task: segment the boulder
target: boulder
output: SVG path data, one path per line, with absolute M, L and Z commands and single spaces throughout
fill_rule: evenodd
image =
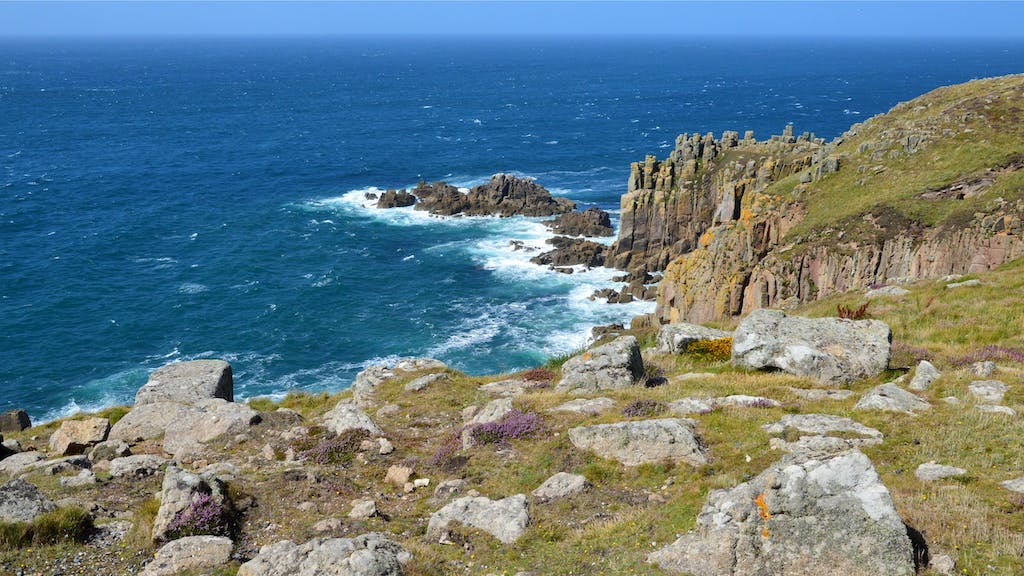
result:
M 336 434 L 341 434 L 349 430 L 362 429 L 374 435 L 380 435 L 384 433 L 366 413 L 361 410 L 353 403 L 346 401 L 341 401 L 331 410 L 322 416 L 324 426 Z
M 706 414 L 722 408 L 736 407 L 741 408 L 774 408 L 781 407 L 782 403 L 776 400 L 758 396 L 738 395 L 731 395 L 723 397 L 685 398 L 667 404 L 670 410 L 677 414 L 685 415 L 690 414 Z
M 1018 493 L 1024 494 L 1024 477 L 1017 478 L 1000 482 L 1000 486 L 1007 490 Z
M 993 380 L 986 380 L 982 381 L 974 381 L 969 384 L 968 388 L 970 393 L 979 400 L 990 403 L 996 403 L 1001 402 L 1009 388 L 1004 382 Z
M 230 402 L 218 398 L 202 400 L 195 403 L 181 419 L 169 423 L 165 430 L 163 445 L 163 451 L 177 456 L 194 455 L 201 453 L 204 449 L 204 444 L 219 437 L 226 435 L 232 436 L 246 432 L 251 426 L 261 422 L 260 414 L 245 404 Z
M 563 236 L 557 236 L 548 240 L 547 243 L 553 245 L 554 249 L 535 256 L 530 261 L 535 264 L 556 267 L 567 267 L 578 265 L 590 268 L 603 266 L 610 249 L 607 245 L 585 239 Z
M 378 514 L 377 506 L 375 501 L 371 499 L 365 499 L 363 500 L 355 500 L 351 502 L 351 509 L 348 515 L 349 518 L 366 520 Z
M 162 546 L 156 553 L 153 560 L 147 564 L 140 576 L 173 576 L 185 571 L 203 571 L 216 568 L 229 562 L 233 545 L 229 538 L 216 536 L 205 535 L 186 537 L 172 541 Z
M 979 404 L 975 406 L 976 409 L 983 412 L 1003 414 L 1012 417 L 1017 415 L 1017 412 L 1013 409 L 1006 406 L 998 405 Z
M 972 364 L 970 368 L 971 373 L 976 376 L 982 378 L 987 378 L 995 372 L 997 368 L 996 364 L 992 361 L 980 361 Z
M 600 397 L 598 398 L 582 398 L 569 401 L 550 409 L 550 411 L 555 411 L 568 412 L 595 416 L 611 410 L 614 406 L 614 402 L 611 398 Z
M 529 519 L 526 495 L 519 494 L 495 501 L 485 497 L 465 497 L 454 500 L 430 516 L 427 529 L 428 538 L 445 538 L 449 524 L 453 521 L 479 529 L 493 536 L 504 544 L 512 544 L 525 532 Z
M 106 461 L 121 457 L 129 456 L 131 453 L 129 445 L 122 440 L 106 440 L 94 446 L 88 455 L 91 462 L 95 463 L 102 461 Z
M 401 565 L 408 562 L 413 558 L 403 547 L 381 534 L 369 533 L 352 538 L 317 538 L 300 545 L 287 540 L 261 547 L 258 556 L 240 566 L 236 576 L 284 576 L 288 575 L 305 576 L 401 576 L 404 572 Z
M 52 511 L 56 508 L 53 502 L 41 493 L 36 486 L 22 479 L 13 479 L 0 486 L 0 522 L 21 522 L 25 523 L 33 521 L 39 515 Z
M 31 421 L 28 414 L 24 410 L 14 409 L 0 413 L 0 433 L 7 432 L 18 432 L 31 427 Z
M 697 415 L 708 414 L 714 411 L 717 407 L 714 398 L 708 397 L 703 398 L 687 397 L 668 403 L 668 407 L 669 411 L 675 414 L 686 415 Z
M 393 365 L 383 364 L 371 365 L 359 373 L 355 378 L 351 387 L 353 394 L 353 401 L 360 408 L 367 409 L 375 405 L 375 391 L 380 385 L 404 373 L 420 372 L 428 370 L 435 371 L 442 371 L 448 368 L 442 361 L 430 358 L 423 358 L 407 357 L 396 360 Z
M 615 235 L 612 225 L 609 213 L 594 206 L 581 212 L 569 212 L 561 215 L 552 220 L 543 223 L 557 234 L 569 236 L 603 237 Z
M 384 479 L 385 483 L 388 483 L 400 488 L 410 481 L 414 474 L 414 470 L 410 466 L 393 465 L 389 467 Z
M 930 408 L 929 404 L 912 393 L 904 390 L 892 382 L 877 386 L 864 394 L 854 407 L 855 410 L 877 410 L 897 412 L 902 412 L 911 415 L 918 411 Z
M 590 450 L 604 458 L 615 460 L 627 466 L 636 466 L 646 463 L 658 463 L 668 460 L 699 466 L 708 463 L 707 451 L 700 436 L 694 430 L 694 422 L 686 419 L 665 418 L 648 420 L 622 422 L 573 428 L 568 431 L 571 442 L 579 449 Z
M 448 375 L 442 372 L 443 373 L 434 373 L 421 376 L 407 383 L 404 387 L 404 391 L 411 392 L 420 391 L 437 382 L 442 382 L 450 379 Z
M 745 369 L 777 369 L 793 375 L 811 377 L 828 384 L 843 384 L 878 375 L 886 369 L 890 356 L 891 331 L 885 323 L 875 320 L 851 320 L 836 318 L 809 318 L 790 316 L 775 310 L 760 309 L 752 312 L 742 321 L 733 336 L 732 361 L 735 366 Z
M 145 385 L 137 391 L 135 406 L 161 402 L 174 402 L 186 404 L 193 404 L 199 401 L 218 397 L 229 402 L 233 402 L 233 379 L 231 366 L 227 362 L 220 360 L 197 360 L 169 364 L 154 371 Z
M 805 399 L 814 401 L 825 400 L 845 400 L 852 396 L 854 392 L 850 390 L 830 389 L 806 389 L 787 387 L 789 391 Z
M 45 456 L 41 452 L 35 451 L 29 451 L 27 452 L 22 452 L 8 456 L 0 461 L 0 474 L 5 474 L 11 476 L 17 476 L 39 462 L 45 460 Z
M 184 404 L 173 402 L 159 402 L 135 407 L 112 426 L 108 438 L 114 440 L 121 440 L 130 444 L 159 437 L 164 434 L 167 428 L 173 423 L 184 419 L 192 412 L 192 408 Z
M 512 397 L 523 394 L 526 390 L 534 386 L 535 383 L 519 379 L 508 379 L 480 385 L 477 390 L 493 395 Z
M 495 422 L 500 420 L 513 410 L 512 398 L 500 398 L 488 402 L 483 408 L 476 412 L 468 423 L 470 425 L 477 425 Z
M 166 471 L 159 496 L 160 506 L 153 523 L 152 538 L 156 543 L 166 539 L 169 526 L 177 514 L 190 506 L 195 498 L 202 494 L 208 494 L 214 502 L 224 506 L 228 505 L 228 497 L 225 483 L 213 473 L 197 474 L 185 471 L 175 466 L 169 466 Z
M 60 478 L 60 484 L 62 488 L 73 488 L 94 485 L 97 483 L 97 479 L 94 473 L 89 469 L 82 469 L 77 475 L 64 477 Z
M 171 461 L 157 455 L 149 454 L 131 455 L 130 456 L 115 458 L 110 461 L 109 472 L 112 478 L 119 478 L 123 477 L 136 478 L 148 477 L 154 475 L 163 467 L 171 463 Z
M 940 465 L 933 461 L 922 464 L 916 469 L 915 474 L 916 478 L 924 482 L 929 482 L 957 476 L 961 476 L 967 473 L 966 469 L 945 465 Z
M 685 573 L 694 576 L 755 575 L 818 576 L 825 574 L 843 574 L 847 576 L 913 576 L 915 572 L 914 547 L 888 490 L 881 482 L 870 460 L 857 450 L 824 458 L 813 458 L 803 454 L 788 455 L 751 480 L 730 489 L 712 491 L 698 518 L 696 528 L 666 547 L 649 555 L 648 560 L 673 573 Z
M 783 438 L 771 438 L 769 447 L 789 452 L 802 452 L 823 455 L 829 455 L 859 447 L 878 444 L 883 441 L 883 434 L 879 431 L 859 423 L 849 418 L 824 414 L 786 414 L 777 422 L 761 426 L 765 431 L 774 436 L 786 436 L 791 430 L 801 434 L 795 441 L 787 441 Z
M 411 206 L 416 203 L 416 198 L 404 189 L 398 191 L 390 189 L 380 196 L 376 205 L 377 208 L 386 209 Z
M 941 377 L 941 372 L 932 364 L 926 360 L 922 360 L 918 365 L 911 381 L 908 386 L 909 390 L 920 391 L 928 389 L 934 381 Z
M 664 324 L 660 329 L 657 338 L 657 352 L 666 353 L 683 354 L 691 343 L 704 340 L 713 340 L 732 337 L 732 333 L 689 323 Z
M 581 393 L 627 388 L 639 382 L 644 374 L 644 367 L 638 343 L 634 336 L 622 336 L 607 344 L 595 347 L 584 353 L 569 359 L 562 365 L 562 377 L 556 386 L 557 390 Z
M 109 420 L 105 418 L 88 418 L 83 420 L 67 420 L 63 422 L 58 430 L 51 434 L 49 441 L 50 452 L 60 456 L 80 454 L 84 453 L 86 449 L 105 440 L 110 429 Z
M 865 298 L 872 299 L 882 297 L 899 297 L 910 293 L 910 291 L 899 286 L 884 286 L 882 287 L 868 290 L 865 294 Z
M 585 476 L 563 472 L 559 472 L 545 480 L 541 485 L 531 493 L 536 498 L 544 501 L 565 498 L 584 491 L 591 487 Z

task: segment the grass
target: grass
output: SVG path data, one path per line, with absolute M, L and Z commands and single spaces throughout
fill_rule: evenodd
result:
M 76 507 L 60 507 L 53 511 L 42 514 L 29 523 L 18 523 L 0 522 L 0 550 L 11 550 L 36 546 L 46 546 L 59 543 L 82 542 L 92 528 L 92 517 L 83 509 Z

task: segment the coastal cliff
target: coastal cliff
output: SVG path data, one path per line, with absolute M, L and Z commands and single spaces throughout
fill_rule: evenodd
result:
M 762 142 L 727 131 L 720 140 L 681 135 L 672 154 L 663 162 L 650 157 L 632 166 L 627 193 L 622 200 L 622 225 L 609 262 L 622 269 L 664 270 L 656 315 L 661 322 L 720 320 L 764 307 L 789 307 L 840 292 L 990 270 L 1024 253 L 1024 119 L 1019 104 L 1024 98 L 1024 76 L 1017 75 L 941 88 L 855 126 L 829 144 L 808 134 L 795 138 L 790 131 Z

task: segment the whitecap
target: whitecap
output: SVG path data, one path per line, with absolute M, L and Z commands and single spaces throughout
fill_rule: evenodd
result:
M 177 291 L 182 294 L 196 294 L 204 292 L 208 290 L 208 287 L 202 284 L 194 283 L 187 283 L 180 284 Z

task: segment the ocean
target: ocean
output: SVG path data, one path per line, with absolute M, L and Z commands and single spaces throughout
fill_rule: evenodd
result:
M 365 193 L 440 180 L 468 188 L 501 171 L 534 178 L 554 193 L 617 214 L 632 160 L 668 155 L 679 132 L 754 131 L 758 139 L 781 133 L 786 123 L 828 139 L 898 103 L 942 85 L 1022 71 L 1024 45 L 1002 42 L 643 38 L 518 38 L 514 37 L 295 39 L 0 40 L 0 411 L 24 407 L 37 422 L 129 401 L 152 369 L 171 361 L 221 357 L 234 365 L 236 398 L 345 388 L 364 366 L 403 356 L 432 356 L 473 375 L 518 370 L 586 345 L 591 326 L 627 320 L 653 309 L 652 303 L 609 304 L 587 298 L 596 288 L 611 286 L 615 271 L 599 269 L 567 276 L 529 263 L 530 254 L 511 250 L 514 239 L 539 247 L 552 235 L 536 218 L 439 218 L 406 208 L 384 211 L 365 206 Z

